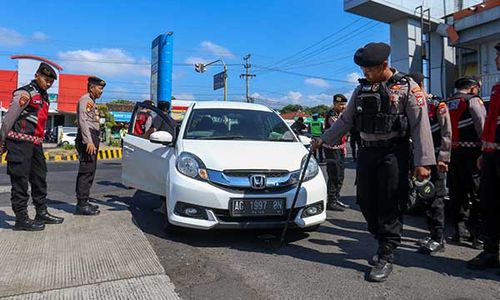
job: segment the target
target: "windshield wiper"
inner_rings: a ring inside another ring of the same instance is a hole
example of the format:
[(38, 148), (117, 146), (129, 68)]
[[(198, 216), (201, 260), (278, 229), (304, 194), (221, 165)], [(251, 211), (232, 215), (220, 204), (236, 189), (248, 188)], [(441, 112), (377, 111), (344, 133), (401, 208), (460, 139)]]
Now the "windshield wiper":
[(198, 139), (215, 140), (230, 140), (243, 139), (246, 137), (239, 135), (229, 135), (227, 136), (215, 136), (201, 137)]

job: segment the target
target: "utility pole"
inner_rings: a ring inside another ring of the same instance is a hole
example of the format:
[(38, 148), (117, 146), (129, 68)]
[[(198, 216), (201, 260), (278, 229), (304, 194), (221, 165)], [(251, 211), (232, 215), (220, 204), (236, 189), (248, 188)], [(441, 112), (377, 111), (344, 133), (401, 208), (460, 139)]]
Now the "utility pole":
[(249, 62), (251, 56), (252, 55), (248, 54), (242, 58), (245, 60), (244, 68), (246, 69), (245, 74), (241, 74), (239, 78), (243, 78), (244, 77), (246, 81), (246, 102), (250, 102), (249, 103), (253, 102), (249, 94), (249, 79), (257, 76), (254, 74), (250, 74), (249, 69), (251, 68), (251, 64)]

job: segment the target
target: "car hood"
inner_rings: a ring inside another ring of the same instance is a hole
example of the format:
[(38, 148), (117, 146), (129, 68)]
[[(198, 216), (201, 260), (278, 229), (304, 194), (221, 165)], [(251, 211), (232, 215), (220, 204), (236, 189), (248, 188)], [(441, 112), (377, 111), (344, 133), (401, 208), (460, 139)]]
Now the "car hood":
[(192, 140), (184, 140), (182, 143), (184, 151), (194, 154), (200, 158), (208, 169), (221, 171), (231, 169), (287, 170), (290, 171), (298, 170), (303, 157), (307, 154), (307, 149), (299, 142), (272, 142), (250, 141), (214, 141)]

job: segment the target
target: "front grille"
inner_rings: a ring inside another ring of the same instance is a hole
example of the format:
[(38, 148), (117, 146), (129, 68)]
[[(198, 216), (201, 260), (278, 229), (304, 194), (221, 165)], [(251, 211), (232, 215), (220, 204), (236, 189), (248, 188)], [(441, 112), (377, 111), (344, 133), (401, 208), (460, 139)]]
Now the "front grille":
[[(255, 223), (263, 222), (261, 223), (276, 222), (285, 222), (287, 218), (288, 214), (290, 210), (286, 210), (285, 215), (281, 216), (263, 216), (241, 217), (231, 217), (229, 211), (230, 210), (212, 209), (215, 215), (221, 222), (242, 223), (250, 222)], [(293, 221), (296, 217), (298, 213), (301, 208), (295, 208), (292, 213), (290, 221)]]
[(288, 175), (290, 173), (286, 170), (257, 170), (259, 169), (252, 170), (248, 169), (250, 170), (224, 170), (223, 172), (225, 175), (239, 177), (249, 177), (249, 176), (258, 174), (260, 175), (264, 175), (269, 178), (276, 177), (283, 177)]

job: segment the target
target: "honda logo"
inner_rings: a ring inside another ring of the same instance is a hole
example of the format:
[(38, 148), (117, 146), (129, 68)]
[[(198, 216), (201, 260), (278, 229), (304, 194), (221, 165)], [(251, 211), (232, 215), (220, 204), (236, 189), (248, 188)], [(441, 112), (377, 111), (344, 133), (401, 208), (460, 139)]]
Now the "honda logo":
[(252, 188), (257, 189), (264, 189), (266, 186), (266, 176), (262, 175), (251, 175), (249, 179), (250, 179), (250, 184)]

